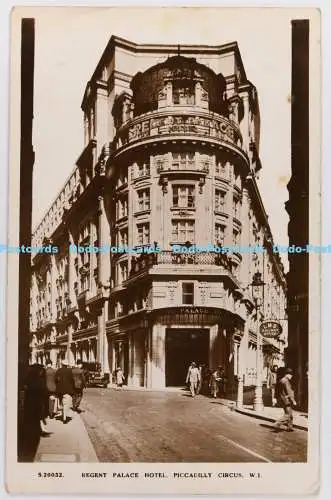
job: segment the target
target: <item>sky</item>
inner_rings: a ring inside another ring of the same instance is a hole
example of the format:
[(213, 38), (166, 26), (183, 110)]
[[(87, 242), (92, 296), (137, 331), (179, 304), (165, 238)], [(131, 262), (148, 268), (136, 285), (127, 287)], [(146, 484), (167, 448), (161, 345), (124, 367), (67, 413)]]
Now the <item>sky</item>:
[(89, 80), (111, 35), (116, 35), (138, 43), (204, 44), (217, 45), (237, 40), (248, 79), (255, 85), (258, 91), (261, 119), (260, 155), (262, 167), (258, 183), (273, 235), (275, 244), (288, 245), (287, 230), (288, 218), (284, 205), (288, 198), (287, 184), (291, 173), (291, 128), (291, 19), (294, 13), (289, 9), (279, 9), (171, 8), (65, 8), (36, 9), (34, 130), (33, 135), (35, 154), (33, 204), (33, 228), (38, 224), (58, 193), (73, 168), (83, 148), (83, 114), (80, 107), (86, 84)]

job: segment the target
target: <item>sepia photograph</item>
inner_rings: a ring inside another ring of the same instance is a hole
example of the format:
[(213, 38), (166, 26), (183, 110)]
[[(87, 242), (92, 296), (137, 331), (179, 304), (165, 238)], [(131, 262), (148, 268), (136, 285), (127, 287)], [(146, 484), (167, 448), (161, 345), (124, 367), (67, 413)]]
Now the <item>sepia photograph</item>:
[[(319, 299), (319, 255), (331, 252), (331, 248), (321, 246), (319, 200), (319, 14), (317, 9), (176, 7), (166, 8), (18, 7), (12, 11), (9, 244), (0, 251), (8, 253), (7, 364), (7, 487), (11, 492), (50, 493), (56, 483), (59, 492), (149, 493), (163, 491), (173, 493), (314, 493), (318, 487)], [(313, 160), (315, 172), (312, 181), (310, 166)]]

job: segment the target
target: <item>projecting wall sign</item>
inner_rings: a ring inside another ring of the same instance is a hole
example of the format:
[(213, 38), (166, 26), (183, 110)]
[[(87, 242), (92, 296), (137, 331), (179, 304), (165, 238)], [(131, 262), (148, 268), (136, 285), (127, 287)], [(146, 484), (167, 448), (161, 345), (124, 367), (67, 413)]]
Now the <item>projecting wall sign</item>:
[(282, 326), (276, 321), (265, 321), (267, 322), (263, 322), (260, 326), (260, 332), (264, 337), (269, 338), (275, 338), (282, 334)]

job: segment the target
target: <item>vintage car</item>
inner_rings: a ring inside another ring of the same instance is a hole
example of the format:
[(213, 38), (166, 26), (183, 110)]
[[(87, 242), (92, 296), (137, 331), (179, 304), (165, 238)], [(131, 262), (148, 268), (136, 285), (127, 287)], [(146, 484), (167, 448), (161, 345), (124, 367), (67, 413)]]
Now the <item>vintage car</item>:
[(101, 370), (101, 364), (94, 362), (82, 362), (87, 387), (99, 386), (106, 387), (109, 383), (109, 374), (103, 374)]

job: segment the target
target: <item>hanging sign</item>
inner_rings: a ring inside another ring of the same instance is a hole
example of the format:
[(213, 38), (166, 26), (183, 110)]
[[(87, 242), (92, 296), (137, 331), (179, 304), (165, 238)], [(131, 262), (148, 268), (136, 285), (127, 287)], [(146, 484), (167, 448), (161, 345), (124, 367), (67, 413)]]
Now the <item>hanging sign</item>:
[(280, 336), (282, 332), (282, 326), (276, 321), (264, 321), (260, 326), (260, 332), (264, 337), (269, 338), (276, 338)]

